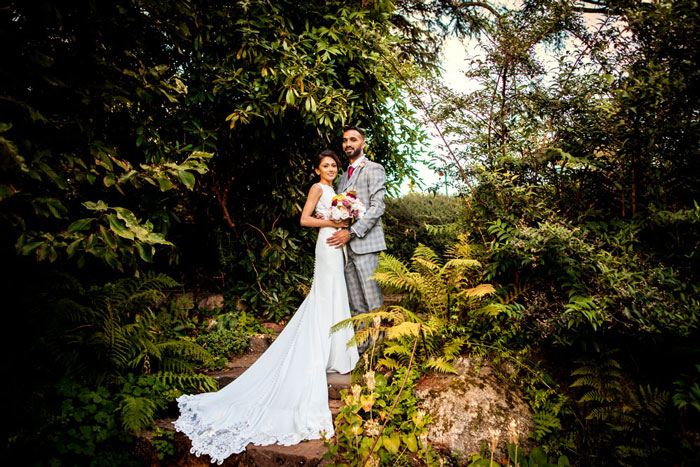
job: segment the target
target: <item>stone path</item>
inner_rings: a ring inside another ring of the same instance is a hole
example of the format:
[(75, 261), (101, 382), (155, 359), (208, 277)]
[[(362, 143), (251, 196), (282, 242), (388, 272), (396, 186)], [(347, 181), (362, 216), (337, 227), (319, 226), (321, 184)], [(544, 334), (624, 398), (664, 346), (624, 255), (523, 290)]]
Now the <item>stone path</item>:
[[(309, 440), (293, 446), (282, 446), (278, 445), (262, 446), (248, 445), (246, 451), (240, 454), (232, 456), (225, 460), (223, 466), (254, 466), (258, 467), (279, 466), (314, 466), (323, 465), (322, 457), (326, 450), (321, 440)], [(249, 351), (241, 357), (228, 362), (224, 370), (208, 374), (219, 382), (220, 387), (224, 387), (243, 373), (266, 349), (278, 334), (262, 334), (252, 337)], [(189, 439), (182, 433), (176, 432), (174, 436), (175, 450), (175, 455), (162, 461), (158, 460), (152, 448), (145, 447), (137, 448), (148, 461), (151, 466), (205, 467), (210, 465), (210, 458), (206, 456), (197, 457), (189, 453), (190, 445)], [(334, 418), (338, 413), (343, 404), (340, 398), (340, 390), (350, 388), (350, 374), (342, 375), (332, 373), (327, 375), (329, 398), (329, 407)], [(161, 419), (155, 423), (161, 430), (175, 431), (172, 425), (173, 419)], [(147, 441), (153, 434), (144, 432), (143, 438)]]

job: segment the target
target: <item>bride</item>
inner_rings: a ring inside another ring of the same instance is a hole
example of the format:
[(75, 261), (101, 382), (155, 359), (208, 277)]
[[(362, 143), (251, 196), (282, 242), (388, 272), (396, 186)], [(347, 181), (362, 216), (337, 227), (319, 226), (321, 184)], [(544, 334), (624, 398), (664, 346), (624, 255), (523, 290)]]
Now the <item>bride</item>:
[(304, 440), (319, 439), (321, 430), (331, 437), (333, 433), (333, 423), (328, 404), (326, 372), (348, 373), (353, 369), (359, 358), (356, 346), (347, 347), (346, 343), (352, 338), (352, 328), (345, 328), (333, 334), (328, 333), (332, 325), (350, 317), (349, 303), (343, 270), (343, 251), (327, 245), (326, 241), (338, 228), (347, 226), (347, 221), (339, 222), (314, 217), (314, 211), (324, 214), (330, 211), (331, 201), (335, 193), (332, 185), (338, 171), (339, 163), (337, 155), (331, 150), (325, 150), (315, 158), (314, 170), (320, 177), (320, 181), (311, 187), (299, 221), (302, 226), (320, 228), (315, 249), (314, 279), (308, 295), (284, 329), (268, 349), (253, 365), (234, 381), (217, 392), (182, 396), (177, 399), (181, 415), (174, 423), (176, 429), (186, 434), (192, 442), (191, 452), (197, 455), (208, 454), (214, 462), (220, 463), (231, 454), (242, 452), (250, 442), (259, 445), (275, 444), (292, 445)]

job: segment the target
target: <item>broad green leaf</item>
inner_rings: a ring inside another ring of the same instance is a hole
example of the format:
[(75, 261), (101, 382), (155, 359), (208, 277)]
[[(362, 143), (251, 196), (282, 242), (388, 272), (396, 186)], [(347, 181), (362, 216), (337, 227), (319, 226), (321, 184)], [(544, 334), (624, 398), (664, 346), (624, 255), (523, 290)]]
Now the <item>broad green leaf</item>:
[(105, 243), (107, 245), (114, 250), (118, 249), (117, 248), (117, 242), (116, 237), (115, 237), (108, 231), (103, 228), (101, 228), (101, 236)]
[(105, 211), (109, 208), (102, 200), (98, 200), (96, 203), (91, 201), (84, 202), (83, 204), (87, 209), (95, 211)]
[(188, 189), (192, 190), (194, 186), (195, 182), (195, 179), (193, 175), (188, 172), (184, 170), (181, 170), (177, 172), (179, 177)]
[(108, 214), (106, 217), (109, 222), (111, 230), (118, 236), (132, 240), (134, 239), (134, 233), (125, 226), (121, 220), (117, 218), (114, 214)]
[(417, 451), (418, 449), (418, 445), (417, 440), (415, 434), (411, 433), (411, 434), (401, 436), (404, 443), (408, 448), (409, 451), (413, 453)]
[(124, 221), (128, 227), (132, 228), (139, 225), (138, 219), (136, 217), (131, 211), (125, 208), (119, 207), (115, 207), (113, 208), (117, 215), (119, 219)]
[(90, 225), (95, 218), (85, 218), (74, 221), (67, 229), (67, 233), (70, 234), (80, 231), (88, 229)]
[(401, 441), (400, 437), (398, 433), (395, 433), (389, 436), (385, 435), (381, 437), (383, 446), (390, 452), (388, 453), (394, 454), (398, 453), (400, 447)]
[(135, 245), (141, 259), (146, 262), (151, 262), (153, 257), (154, 247), (151, 245), (139, 242), (136, 242)]
[(0, 184), (0, 201), (14, 195), (14, 194), (18, 192), (13, 188), (10, 186), (4, 184)]
[(105, 187), (109, 187), (115, 184), (116, 182), (116, 178), (114, 174), (113, 173), (109, 173), (103, 178), (103, 182), (105, 186)]
[(22, 246), (20, 250), (20, 254), (25, 256), (28, 255), (38, 248), (40, 245), (44, 244), (44, 241), (34, 241)]
[(159, 185), (161, 191), (164, 192), (169, 190), (173, 188), (173, 185), (169, 179), (164, 177), (159, 177), (156, 179)]
[(545, 452), (540, 446), (536, 446), (530, 453), (529, 460), (529, 467), (536, 467), (538, 466), (543, 467), (547, 465), (547, 457)]
[(73, 242), (67, 246), (66, 251), (69, 259), (70, 258), (75, 254), (75, 253), (78, 247), (82, 241), (84, 239), (78, 239)]

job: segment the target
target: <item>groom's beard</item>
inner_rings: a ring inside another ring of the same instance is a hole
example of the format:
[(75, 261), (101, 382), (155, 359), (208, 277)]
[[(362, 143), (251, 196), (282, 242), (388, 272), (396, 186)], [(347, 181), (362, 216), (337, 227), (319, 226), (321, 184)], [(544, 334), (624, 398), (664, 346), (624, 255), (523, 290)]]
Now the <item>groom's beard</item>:
[(349, 159), (353, 160), (357, 158), (361, 155), (362, 149), (363, 148), (360, 148), (353, 150), (351, 153), (347, 152), (347, 148), (346, 151), (346, 155)]

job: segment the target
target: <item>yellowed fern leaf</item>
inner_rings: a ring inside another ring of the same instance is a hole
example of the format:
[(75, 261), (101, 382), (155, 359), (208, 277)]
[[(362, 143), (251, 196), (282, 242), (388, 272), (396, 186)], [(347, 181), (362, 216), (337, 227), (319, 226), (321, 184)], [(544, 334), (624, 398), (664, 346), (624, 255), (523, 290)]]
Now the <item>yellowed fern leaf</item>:
[(422, 272), (429, 274), (437, 274), (442, 268), (442, 266), (430, 260), (422, 258), (415, 257), (412, 259), (413, 265), (416, 269), (422, 270)]
[(399, 369), (403, 367), (398, 361), (392, 358), (388, 357), (384, 357), (377, 360), (377, 366), (383, 366), (389, 370), (395, 370)]
[(396, 326), (389, 327), (385, 329), (385, 335), (387, 339), (396, 339), (405, 336), (410, 336), (414, 337), (418, 335), (420, 331), (421, 327), (420, 323), (415, 323), (406, 321)]
[(374, 274), (373, 278), (383, 287), (403, 291), (416, 292), (418, 288), (417, 280), (420, 280), (420, 275), (412, 272), (398, 259), (386, 253), (381, 253), (379, 259), (379, 264)]
[(478, 312), (476, 313), (491, 316), (496, 316), (502, 312), (504, 308), (502, 304), (498, 303), (493, 303), (482, 307), (475, 311)]
[(420, 243), (415, 249), (412, 257), (412, 261), (417, 259), (421, 259), (434, 264), (439, 267), (442, 263), (441, 258), (431, 248), (424, 245)]
[(366, 342), (369, 341), (373, 333), (371, 328), (365, 328), (367, 329), (356, 330), (353, 337), (348, 341), (347, 346), (350, 347), (353, 345), (360, 346)]
[(456, 373), (455, 367), (448, 361), (442, 357), (431, 357), (424, 365), (428, 368), (438, 372), (445, 373)]
[(457, 258), (449, 260), (445, 265), (444, 269), (455, 269), (460, 270), (476, 268), (481, 267), (481, 263), (477, 260), (465, 258)]
[(489, 284), (481, 284), (475, 287), (461, 291), (459, 294), (466, 297), (475, 297), (479, 298), (487, 295), (495, 293), (495, 290), (493, 286)]

